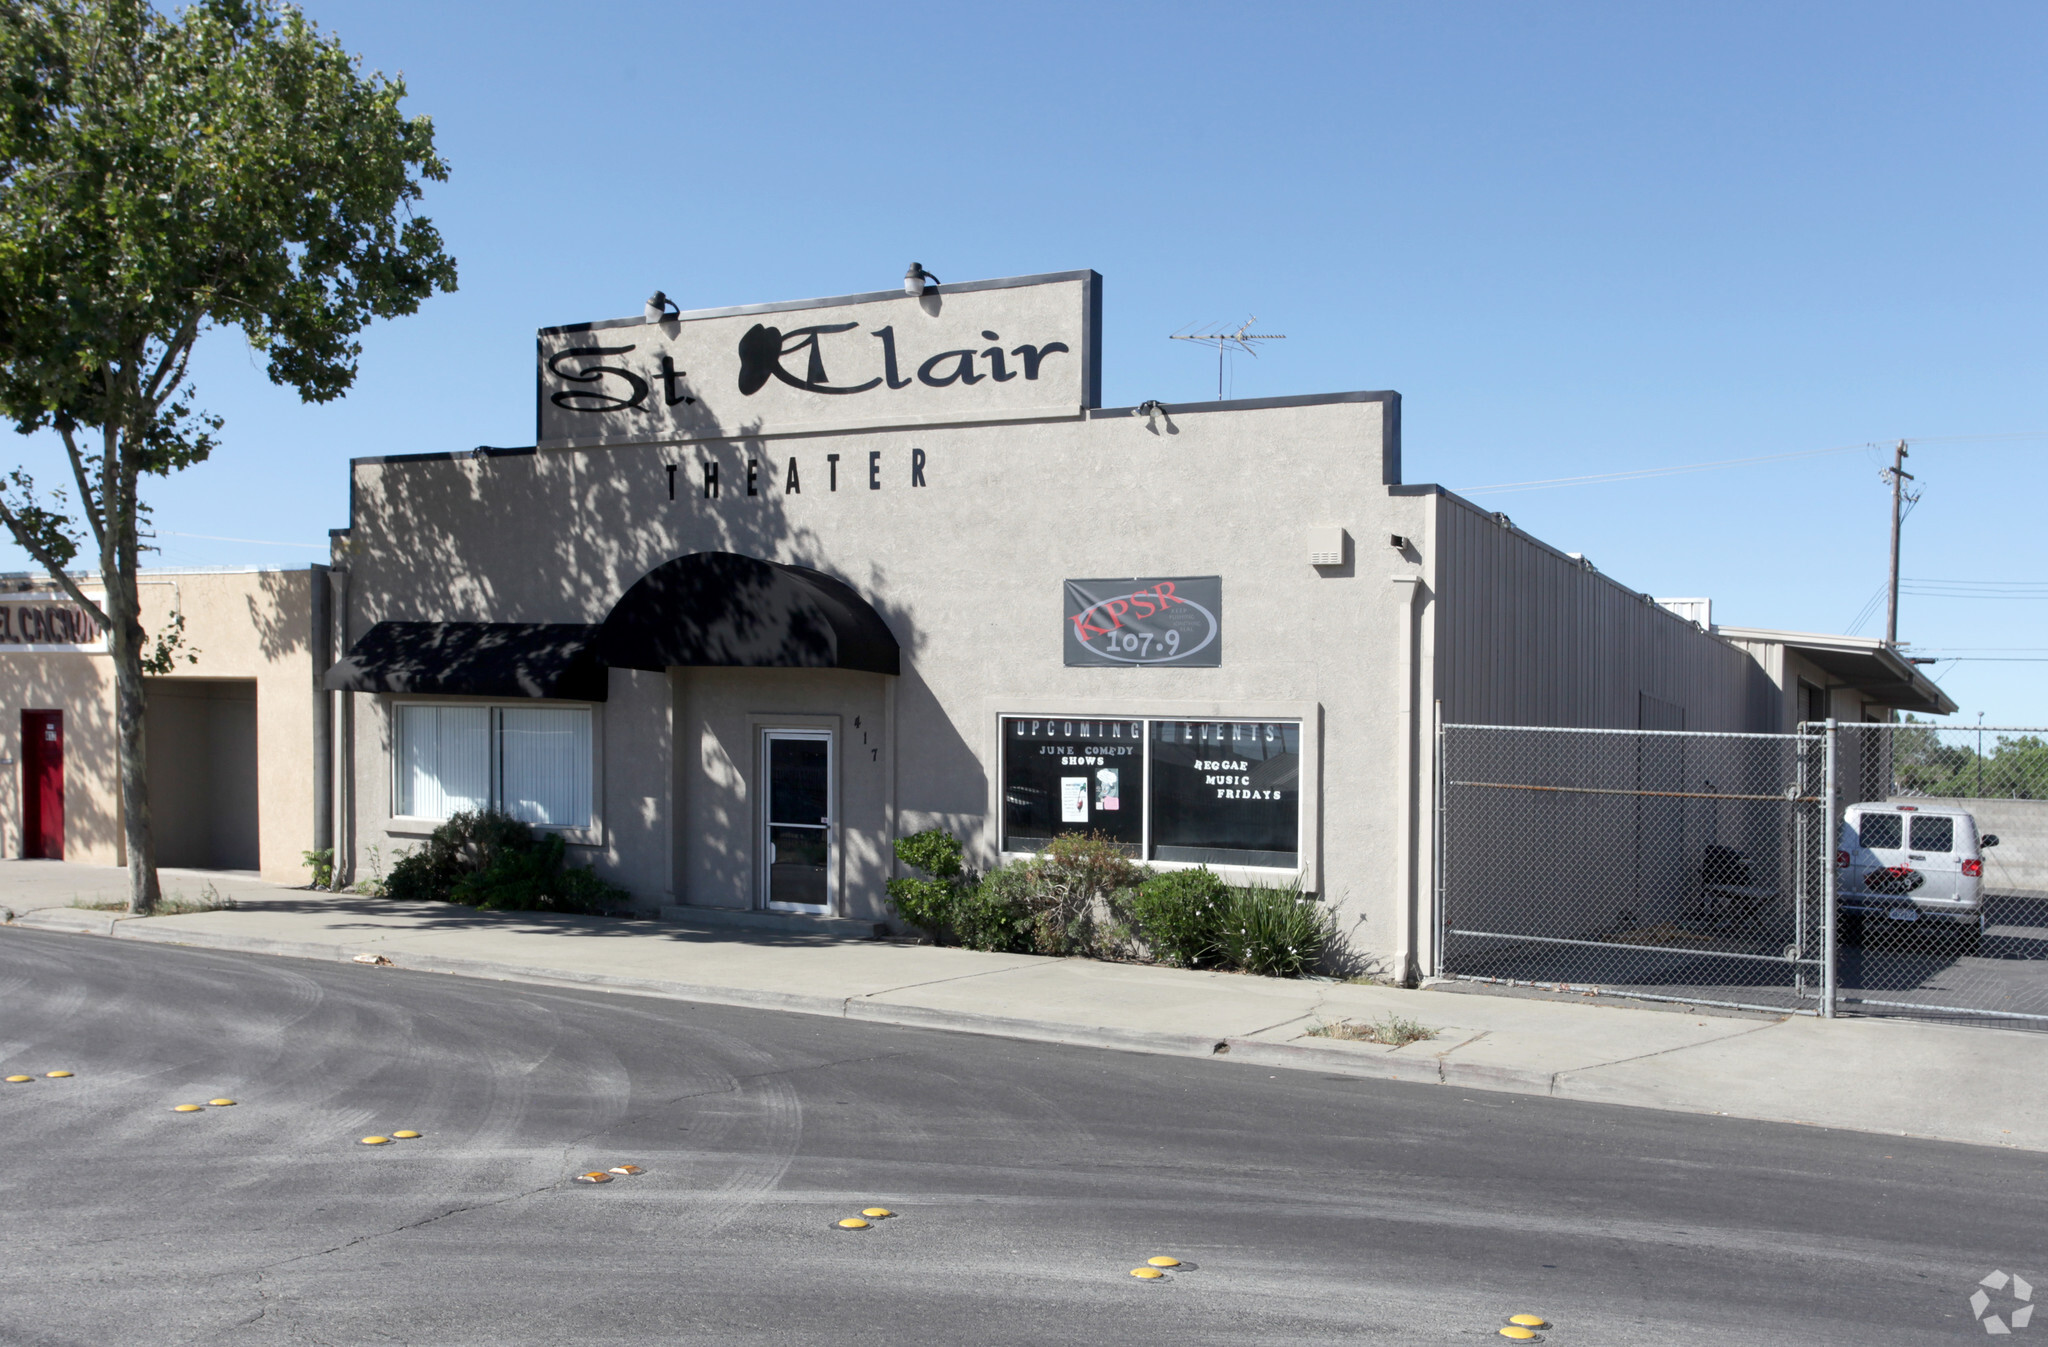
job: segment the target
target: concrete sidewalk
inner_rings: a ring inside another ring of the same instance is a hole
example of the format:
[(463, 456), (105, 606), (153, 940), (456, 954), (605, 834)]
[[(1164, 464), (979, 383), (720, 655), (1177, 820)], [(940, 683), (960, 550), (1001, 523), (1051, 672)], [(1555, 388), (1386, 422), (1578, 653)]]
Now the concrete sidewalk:
[[(446, 904), (406, 904), (276, 886), (249, 875), (165, 872), (165, 890), (197, 899), (208, 885), (235, 908), (144, 920), (67, 905), (125, 897), (125, 870), (17, 860), (0, 863), (0, 903), (18, 913), (11, 926), (317, 959), (382, 958), (397, 970), (585, 987), (1044, 1041), (1211, 1058), (1361, 1077), (1398, 1079), (2048, 1151), (2048, 1035), (1887, 1020), (1735, 1017), (1454, 992), (1312, 982), (926, 947), (903, 943), (656, 921), (481, 912)], [(1307, 1035), (1319, 1022), (1373, 1020), (1394, 1013), (1439, 1031), (1434, 1038), (1396, 1049)]]

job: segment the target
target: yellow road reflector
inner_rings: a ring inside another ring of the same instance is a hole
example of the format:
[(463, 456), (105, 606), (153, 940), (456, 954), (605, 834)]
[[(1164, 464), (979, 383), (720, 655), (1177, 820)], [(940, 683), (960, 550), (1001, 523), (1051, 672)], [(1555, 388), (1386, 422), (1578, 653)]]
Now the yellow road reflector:
[(420, 1132), (408, 1129), (395, 1131), (391, 1134), (394, 1139), (419, 1139), (422, 1135)]
[(5, 1078), (7, 1083), (28, 1083), (32, 1081), (33, 1077), (26, 1075), (13, 1075)]
[(867, 1220), (857, 1217), (849, 1217), (836, 1222), (837, 1228), (848, 1230), (863, 1230), (871, 1228), (871, 1223)]
[(47, 1077), (52, 1078), (68, 1078), (73, 1076), (73, 1072), (66, 1070), (54, 1070), (46, 1073)]
[(1154, 1280), (1163, 1279), (1166, 1275), (1160, 1268), (1149, 1266), (1132, 1269), (1129, 1274), (1131, 1277), (1143, 1280)]
[(1150, 1266), (1158, 1268), (1173, 1268), (1181, 1265), (1180, 1260), (1169, 1256), (1156, 1256), (1146, 1260)]
[(889, 1209), (881, 1207), (871, 1207), (863, 1209), (861, 1216), (876, 1219), (885, 1219), (893, 1217), (895, 1213)]
[(219, 1107), (235, 1106), (237, 1101), (227, 1098), (217, 1098), (207, 1101), (208, 1105)]
[(1545, 1329), (1553, 1326), (1539, 1315), (1524, 1313), (1519, 1313), (1509, 1317), (1507, 1321), (1508, 1325), (1536, 1329)]
[(361, 1138), (359, 1144), (371, 1146), (379, 1146), (391, 1143), (391, 1138), (380, 1135), (372, 1135)]
[(1509, 1325), (1497, 1330), (1500, 1336), (1514, 1340), (1537, 1340), (1540, 1336), (1534, 1329), (1519, 1325)]
[(612, 1181), (612, 1177), (609, 1173), (600, 1171), (591, 1171), (576, 1176), (576, 1181), (587, 1183), (607, 1183)]
[(183, 1113), (188, 1113), (202, 1111), (204, 1106), (196, 1104), (182, 1104), (173, 1107), (172, 1111)]
[(611, 1168), (609, 1172), (615, 1174), (629, 1176), (644, 1173), (642, 1167), (631, 1164), (622, 1164)]

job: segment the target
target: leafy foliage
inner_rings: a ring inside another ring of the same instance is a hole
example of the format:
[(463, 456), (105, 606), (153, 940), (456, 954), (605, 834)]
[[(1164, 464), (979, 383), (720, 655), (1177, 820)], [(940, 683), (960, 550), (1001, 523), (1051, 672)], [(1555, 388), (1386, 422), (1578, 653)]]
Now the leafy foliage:
[(1300, 977), (1312, 971), (1336, 938), (1334, 914), (1327, 906), (1301, 894), (1297, 886), (1233, 888), (1229, 908), (1220, 932), (1222, 964), (1230, 969), (1272, 977)]
[(964, 845), (959, 839), (939, 829), (929, 829), (895, 841), (894, 853), (905, 863), (924, 872), (936, 880), (958, 879), (963, 873)]
[(1889, 737), (1894, 793), (1950, 798), (2048, 799), (2048, 741), (2037, 735), (1995, 736), (1989, 752), (1979, 754), (1967, 728), (1929, 725), (1906, 718), (1906, 727), (1868, 734), (1865, 741), (1881, 749), (1880, 733)]
[(977, 878), (965, 872), (960, 841), (935, 829), (896, 841), (896, 855), (930, 877), (894, 879), (887, 886), (896, 913), (943, 944), (950, 939), (969, 949), (1093, 957), (1144, 957), (1178, 966), (1296, 978), (1313, 971), (1336, 942), (1335, 915), (1295, 887), (1232, 887), (1206, 867), (1150, 873), (1102, 835), (1058, 837), (1035, 857), (997, 868)]
[(1030, 864), (999, 867), (983, 876), (979, 882), (961, 893), (952, 912), (952, 922), (960, 943), (967, 948), (1002, 953), (1029, 953), (1035, 948), (1035, 921), (1032, 897), (1036, 877)]
[[(212, 327), (235, 327), (267, 358), (269, 378), (315, 403), (341, 396), (356, 376), (360, 331), (373, 320), (411, 313), (432, 293), (455, 288), (455, 268), (431, 222), (411, 212), (423, 182), (447, 177), (428, 119), (403, 115), (404, 83), (362, 73), (338, 42), (280, 0), (201, 0), (171, 17), (143, 0), (0, 0), (0, 412), (25, 433), (54, 428), (65, 450), (71, 480), (48, 492), (17, 468), (0, 485), (0, 523), (111, 635), (133, 910), (146, 911), (157, 893), (142, 763), (143, 673), (171, 661), (179, 633), (160, 633), (156, 651), (145, 650), (136, 589), (144, 476), (164, 476), (208, 458), (223, 422), (200, 409), (186, 376), (196, 341)], [(96, 549), (105, 607), (66, 572), (85, 550)]]
[(331, 887), (334, 874), (334, 856), (332, 847), (303, 851), (302, 856), (303, 862), (312, 873), (312, 888), (324, 890)]
[(628, 897), (626, 891), (599, 878), (591, 868), (566, 866), (566, 847), (559, 834), (538, 834), (530, 826), (496, 810), (460, 812), (436, 829), (423, 847), (400, 858), (393, 867), (383, 896), (399, 900), (452, 902), (490, 910), (538, 910), (596, 913), (623, 907)]
[(956, 907), (963, 892), (972, 886), (963, 882), (963, 843), (941, 830), (929, 829), (894, 841), (893, 850), (901, 862), (926, 872), (927, 878), (891, 878), (885, 886), (893, 909), (907, 922), (930, 934), (935, 944), (942, 944), (954, 932)]
[(1030, 878), (1029, 900), (1035, 949), (1044, 954), (1099, 956), (1117, 951), (1125, 934), (1123, 898), (1147, 873), (1105, 835), (1059, 836), (1025, 866)]
[(1155, 959), (1185, 968), (1220, 967), (1224, 960), (1224, 928), (1233, 910), (1233, 891), (1207, 867), (1158, 873), (1140, 883), (1130, 903), (1131, 916)]

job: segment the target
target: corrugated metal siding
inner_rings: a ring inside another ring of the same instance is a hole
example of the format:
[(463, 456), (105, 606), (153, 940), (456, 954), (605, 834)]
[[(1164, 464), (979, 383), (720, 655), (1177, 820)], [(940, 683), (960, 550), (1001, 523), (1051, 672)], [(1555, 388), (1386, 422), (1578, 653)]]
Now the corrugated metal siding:
[(1433, 601), (1435, 686), (1446, 723), (1638, 728), (1644, 697), (1682, 708), (1685, 729), (1780, 731), (1779, 692), (1751, 656), (1581, 563), (1499, 522), (1490, 514), (1448, 493), (1437, 496)]

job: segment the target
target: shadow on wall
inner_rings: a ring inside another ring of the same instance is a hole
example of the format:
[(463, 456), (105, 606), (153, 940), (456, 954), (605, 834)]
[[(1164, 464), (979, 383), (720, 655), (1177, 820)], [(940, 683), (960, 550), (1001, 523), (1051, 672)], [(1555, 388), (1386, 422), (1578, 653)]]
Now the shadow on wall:
[(7, 858), (23, 856), (25, 758), (20, 711), (27, 709), (63, 712), (63, 856), (103, 864), (123, 864), (119, 783), (118, 732), (113, 694), (111, 662), (104, 656), (82, 655), (6, 656), (14, 699), (0, 724), (0, 744), (10, 762), (0, 766), (0, 835)]
[(256, 577), (257, 593), (249, 595), (246, 600), (251, 628), (256, 633), (260, 651), (268, 662), (307, 657), (311, 632), (311, 598), (313, 577), (304, 566), (290, 570), (260, 572)]
[[(351, 571), (349, 642), (380, 620), (599, 623), (629, 588), (660, 564), (687, 554), (720, 551), (811, 568), (848, 585), (878, 613), (901, 650), (907, 692), (926, 639), (895, 594), (885, 557), (871, 556), (856, 568), (829, 554), (816, 530), (792, 516), (817, 497), (868, 491), (867, 464), (829, 461), (830, 441), (760, 438), (758, 420), (745, 423), (737, 437), (692, 444), (569, 451), (480, 450), (457, 458), (366, 465), (356, 471), (354, 517), (334, 560)], [(654, 808), (606, 810), (610, 857), (667, 847), (667, 820)], [(745, 595), (735, 595), (725, 644), (738, 653), (768, 643), (776, 633), (752, 626)], [(930, 734), (952, 760), (974, 764), (975, 756), (954, 728)], [(690, 428), (714, 434), (722, 421), (701, 402), (690, 406)], [(925, 690), (917, 702), (936, 727), (936, 704)], [(986, 787), (977, 766), (976, 808)]]

